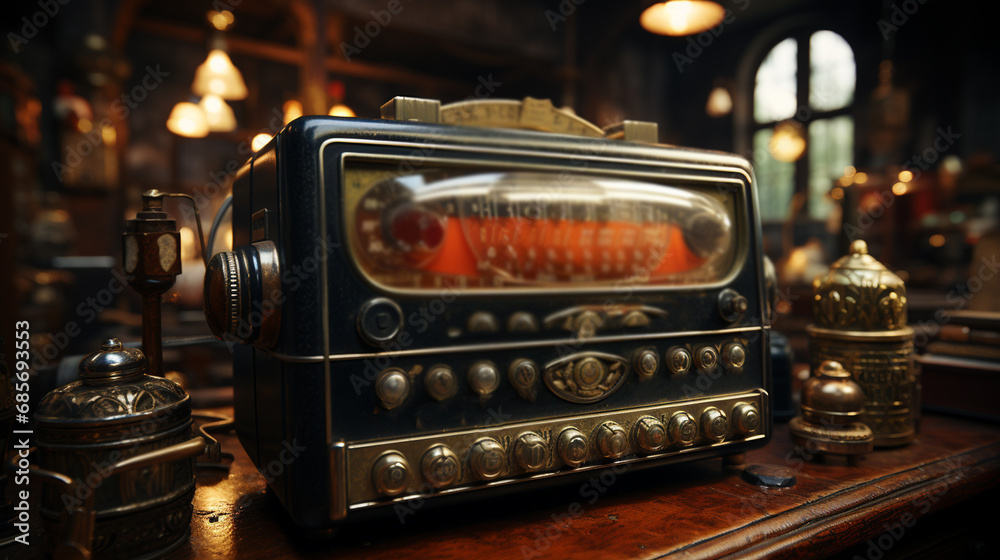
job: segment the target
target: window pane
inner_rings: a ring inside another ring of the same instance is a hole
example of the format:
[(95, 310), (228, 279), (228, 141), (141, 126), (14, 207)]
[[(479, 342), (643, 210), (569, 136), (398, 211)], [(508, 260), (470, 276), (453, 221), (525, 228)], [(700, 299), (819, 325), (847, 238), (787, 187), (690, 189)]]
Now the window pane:
[(833, 206), (833, 202), (828, 195), (836, 180), (843, 175), (844, 168), (853, 164), (853, 136), (854, 132), (853, 119), (847, 115), (834, 118), (815, 121), (809, 125), (808, 134), (809, 168), (809, 216), (815, 219), (825, 219), (829, 214)]
[(771, 122), (793, 117), (797, 108), (796, 68), (797, 64), (797, 42), (789, 37), (777, 44), (767, 55), (757, 70), (754, 94), (754, 117), (756, 122)]
[(753, 144), (753, 164), (758, 187), (759, 203), (762, 219), (773, 221), (786, 219), (794, 190), (794, 163), (775, 160), (769, 153), (768, 145), (774, 129), (764, 129), (754, 133)]
[(838, 109), (851, 103), (854, 95), (856, 76), (855, 59), (850, 45), (839, 35), (831, 31), (817, 31), (810, 37), (810, 78), (809, 103), (812, 108), (819, 111)]

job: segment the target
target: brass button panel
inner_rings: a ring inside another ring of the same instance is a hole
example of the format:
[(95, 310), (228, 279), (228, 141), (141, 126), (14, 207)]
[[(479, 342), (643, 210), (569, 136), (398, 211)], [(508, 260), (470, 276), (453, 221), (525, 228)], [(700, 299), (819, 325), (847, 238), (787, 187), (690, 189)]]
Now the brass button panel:
[[(401, 440), (365, 442), (348, 446), (347, 465), (352, 508), (363, 508), (403, 494), (435, 495), (436, 491), (460, 492), (477, 488), (494, 480), (509, 484), (539, 476), (550, 476), (562, 471), (606, 468), (608, 460), (626, 463), (667, 457), (709, 446), (733, 446), (764, 438), (767, 431), (761, 411), (768, 409), (767, 395), (762, 390), (698, 399), (620, 411), (604, 412), (503, 425), (491, 425), (451, 432), (430, 434)], [(420, 457), (420, 476), (412, 476), (405, 457)]]

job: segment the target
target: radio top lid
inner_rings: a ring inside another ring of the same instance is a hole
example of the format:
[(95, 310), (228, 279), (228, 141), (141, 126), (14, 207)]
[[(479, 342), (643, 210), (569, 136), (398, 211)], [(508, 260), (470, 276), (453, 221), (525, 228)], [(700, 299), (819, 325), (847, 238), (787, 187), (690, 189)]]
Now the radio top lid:
[(866, 241), (856, 240), (850, 245), (849, 254), (837, 260), (826, 274), (818, 277), (813, 281), (814, 295), (814, 317), (818, 326), (842, 330), (869, 331), (897, 330), (906, 328), (906, 292), (903, 280), (869, 254)]
[(550, 100), (526, 97), (522, 100), (499, 99), (485, 100), (469, 100), (443, 105), (437, 100), (398, 96), (381, 106), (381, 115), (383, 119), (484, 127), (524, 129), (588, 137), (624, 140), (629, 142), (658, 143), (658, 128), (656, 123), (628, 120), (601, 128), (574, 114), (571, 110), (556, 108)]

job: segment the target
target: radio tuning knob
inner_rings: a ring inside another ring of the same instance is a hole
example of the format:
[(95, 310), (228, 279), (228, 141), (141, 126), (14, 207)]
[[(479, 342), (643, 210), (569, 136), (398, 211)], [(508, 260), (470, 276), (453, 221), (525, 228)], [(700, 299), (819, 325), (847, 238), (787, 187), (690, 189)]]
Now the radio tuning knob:
[(543, 469), (548, 463), (549, 453), (548, 446), (543, 438), (534, 432), (527, 432), (518, 436), (514, 444), (514, 457), (519, 467), (526, 471), (535, 471)]
[(748, 403), (738, 403), (734, 408), (732, 412), (732, 416), (735, 420), (735, 426), (738, 432), (744, 436), (752, 434), (759, 428), (761, 419), (756, 407)]
[(690, 353), (687, 349), (679, 347), (674, 347), (667, 352), (666, 359), (667, 365), (673, 375), (679, 375), (685, 374), (690, 371), (692, 364), (692, 357)]
[[(267, 348), (276, 345), (280, 323), (280, 301), (284, 296), (281, 290), (281, 274), (277, 249), (273, 241), (261, 241), (231, 251), (221, 252), (213, 256), (206, 269), (204, 285), (204, 308), (207, 323), (215, 336), (225, 341), (232, 341)], [(260, 301), (251, 301), (251, 294), (259, 294)]]
[(443, 488), (453, 485), (461, 479), (461, 465), (457, 456), (448, 446), (439, 444), (432, 447), (426, 451), (421, 461), (421, 470), (426, 481), (436, 488)]
[(735, 372), (740, 372), (745, 364), (746, 358), (746, 352), (744, 347), (738, 343), (730, 343), (723, 348), (722, 357), (723, 364), (728, 371)]
[(636, 351), (633, 360), (633, 367), (641, 379), (648, 379), (653, 377), (659, 369), (659, 359), (657, 353), (654, 349), (643, 349)]
[(637, 446), (645, 453), (655, 453), (660, 451), (667, 445), (667, 430), (662, 422), (652, 417), (648, 416), (642, 418), (636, 423), (634, 436)]
[(470, 451), (469, 466), (471, 470), (479, 479), (486, 480), (493, 480), (502, 474), (507, 468), (507, 462), (506, 455), (503, 448), (495, 439), (489, 438), (483, 438), (474, 443)]
[(567, 428), (560, 433), (557, 444), (558, 452), (560, 457), (564, 463), (571, 467), (577, 467), (585, 461), (589, 451), (589, 441), (586, 435), (576, 428)]
[(510, 382), (521, 397), (529, 401), (534, 401), (536, 396), (536, 387), (539, 377), (539, 370), (535, 362), (529, 359), (517, 359), (509, 366), (508, 373), (508, 378)]
[(398, 368), (389, 368), (381, 372), (377, 378), (375, 384), (376, 394), (382, 406), (387, 409), (392, 409), (402, 404), (406, 399), (410, 391), (410, 380), (407, 374)]
[(722, 441), (727, 436), (729, 424), (727, 417), (720, 409), (713, 407), (709, 407), (701, 414), (701, 421), (702, 433), (709, 439), (716, 442)]
[(601, 455), (607, 459), (615, 460), (621, 457), (626, 451), (628, 447), (628, 438), (624, 429), (618, 424), (614, 422), (606, 422), (597, 429), (595, 438)]
[(468, 372), (468, 382), (470, 386), (474, 391), (482, 396), (487, 396), (496, 390), (500, 382), (500, 375), (496, 365), (490, 361), (484, 360), (475, 363), (470, 368)]
[(390, 497), (400, 494), (407, 488), (410, 468), (408, 462), (402, 454), (394, 451), (383, 453), (376, 461), (373, 467), (373, 483), (379, 494)]
[(731, 289), (725, 289), (720, 293), (719, 300), (719, 308), (720, 314), (725, 321), (730, 323), (735, 322), (741, 318), (746, 312), (749, 306), (748, 301), (746, 297)]
[(430, 371), (425, 375), (424, 382), (425, 388), (428, 394), (436, 400), (441, 401), (451, 397), (455, 395), (457, 391), (457, 380), (451, 368), (445, 365), (436, 365), (431, 367)]
[(694, 362), (697, 369), (702, 373), (707, 373), (713, 371), (718, 364), (718, 353), (714, 347), (710, 346), (704, 346), (699, 348), (694, 358)]
[(467, 325), (467, 331), (474, 333), (496, 333), (499, 329), (499, 325), (497, 319), (492, 313), (484, 311), (480, 311), (474, 313), (469, 319)]
[(692, 445), (696, 439), (698, 434), (698, 426), (690, 414), (682, 411), (673, 414), (668, 424), (668, 433), (672, 442), (676, 445), (683, 447)]

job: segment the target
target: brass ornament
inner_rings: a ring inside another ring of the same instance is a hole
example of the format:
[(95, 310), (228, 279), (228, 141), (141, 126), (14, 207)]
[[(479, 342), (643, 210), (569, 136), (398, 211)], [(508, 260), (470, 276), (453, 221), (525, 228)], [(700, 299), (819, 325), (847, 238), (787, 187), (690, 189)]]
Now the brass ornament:
[(825, 361), (814, 372), (814, 376), (805, 383), (801, 397), (801, 415), (790, 420), (789, 427), (793, 441), (798, 445), (822, 453), (847, 456), (850, 464), (855, 464), (857, 457), (873, 450), (874, 432), (866, 425), (858, 421), (864, 414), (865, 396), (860, 386), (852, 380), (851, 375), (839, 362)]
[(828, 273), (815, 279), (813, 307), (815, 323), (808, 326), (810, 363), (815, 373), (826, 360), (841, 363), (863, 390), (866, 397), (864, 412), (859, 419), (874, 431), (876, 447), (905, 445), (914, 439), (919, 412), (918, 380), (913, 363), (913, 347), (914, 331), (906, 325), (906, 293), (903, 281), (868, 254), (866, 242), (858, 239), (851, 244), (850, 254), (835, 262)]
[(82, 359), (80, 380), (51, 391), (40, 401), (36, 413), (39, 460), (35, 472), (46, 481), (41, 500), (41, 517), (47, 531), (46, 552), (56, 557), (75, 557), (76, 551), (85, 551), (94, 558), (146, 558), (160, 555), (186, 542), (189, 531), (195, 482), (195, 457), (207, 452), (206, 440), (193, 434), (190, 398), (179, 385), (165, 378), (147, 375), (147, 359), (139, 349), (125, 348), (118, 339), (108, 339), (99, 351)]

